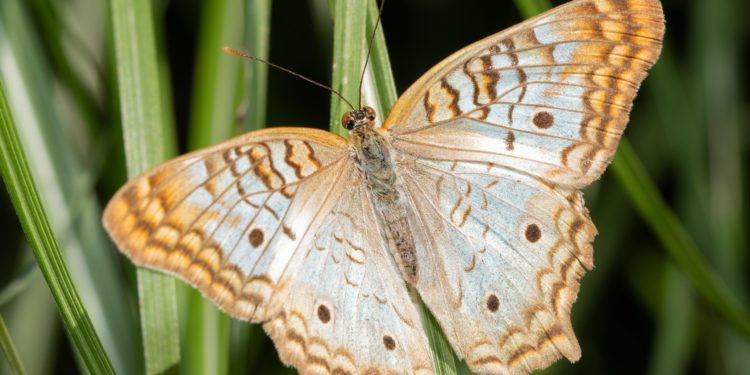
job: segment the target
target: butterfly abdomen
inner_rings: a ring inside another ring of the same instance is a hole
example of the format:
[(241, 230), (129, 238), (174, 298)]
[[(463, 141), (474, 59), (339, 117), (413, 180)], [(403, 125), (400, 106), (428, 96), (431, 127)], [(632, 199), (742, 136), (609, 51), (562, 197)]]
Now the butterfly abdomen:
[(416, 285), (418, 268), (414, 241), (408, 219), (408, 212), (405, 207), (403, 199), (400, 194), (394, 164), (389, 152), (390, 146), (385, 138), (370, 127), (364, 127), (351, 130), (350, 137), (356, 153), (356, 161), (362, 174), (374, 205), (380, 213), (391, 253), (397, 263), (404, 279), (412, 285)]

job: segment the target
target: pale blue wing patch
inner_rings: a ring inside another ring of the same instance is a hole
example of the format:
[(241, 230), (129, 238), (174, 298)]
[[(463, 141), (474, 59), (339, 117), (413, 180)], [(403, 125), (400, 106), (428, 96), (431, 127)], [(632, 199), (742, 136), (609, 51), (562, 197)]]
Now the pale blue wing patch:
[(421, 272), (417, 287), (423, 299), (440, 323), (456, 351), (477, 372), (529, 371), (546, 366), (561, 356), (576, 360), (581, 354), (570, 323), (570, 308), (577, 295), (579, 279), (587, 268), (593, 267), (591, 244), (595, 230), (584, 210), (579, 193), (547, 186), (537, 179), (492, 165), (466, 162), (416, 160), (403, 177), (414, 212), (414, 228), (424, 228), (417, 236), (422, 246), (417, 249), (420, 266), (436, 272)]
[(291, 267), (282, 275), (279, 288), (272, 297), (271, 309), (277, 311), (264, 326), (275, 342), (280, 356), (285, 363), (295, 366), (303, 373), (366, 373), (373, 370), (389, 373), (432, 373), (432, 364), (426, 337), (422, 330), (419, 316), (393, 261), (388, 252), (374, 212), (362, 184), (356, 181), (337, 198), (333, 210), (326, 216), (299, 258), (299, 264)]

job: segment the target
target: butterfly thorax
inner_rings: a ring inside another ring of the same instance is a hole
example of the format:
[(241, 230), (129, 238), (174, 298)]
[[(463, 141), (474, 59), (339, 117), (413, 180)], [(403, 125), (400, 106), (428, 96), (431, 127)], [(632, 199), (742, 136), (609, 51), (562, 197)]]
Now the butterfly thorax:
[[(379, 211), (382, 222), (386, 230), (385, 236), (392, 254), (398, 264), (404, 278), (412, 285), (416, 285), (418, 267), (416, 257), (414, 241), (408, 218), (408, 212), (405, 201), (399, 193), (398, 181), (395, 165), (390, 152), (391, 147), (385, 137), (374, 128), (374, 112), (369, 106), (361, 110), (351, 112), (342, 119), (345, 127), (350, 128), (350, 141), (353, 147), (353, 155), (362, 177), (365, 181), (373, 206)], [(347, 124), (347, 119), (356, 121)]]

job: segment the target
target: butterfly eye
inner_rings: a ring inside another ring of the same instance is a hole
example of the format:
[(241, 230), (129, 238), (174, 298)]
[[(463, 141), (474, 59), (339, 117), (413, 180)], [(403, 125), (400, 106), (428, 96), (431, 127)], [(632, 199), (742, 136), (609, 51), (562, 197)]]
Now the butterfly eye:
[(342, 123), (345, 129), (350, 130), (354, 129), (355, 121), (351, 114), (347, 112), (342, 117)]
[(376, 117), (376, 115), (374, 109), (370, 107), (365, 107), (364, 110), (365, 108), (367, 119), (370, 121), (374, 121)]

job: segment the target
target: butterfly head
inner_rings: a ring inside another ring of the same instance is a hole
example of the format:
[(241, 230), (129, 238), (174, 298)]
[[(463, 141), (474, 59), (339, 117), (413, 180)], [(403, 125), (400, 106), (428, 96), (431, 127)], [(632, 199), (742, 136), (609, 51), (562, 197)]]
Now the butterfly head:
[(364, 127), (371, 127), (374, 125), (374, 121), (376, 117), (376, 114), (374, 109), (368, 106), (364, 106), (364, 107), (345, 113), (342, 118), (342, 124), (346, 130), (351, 130)]

